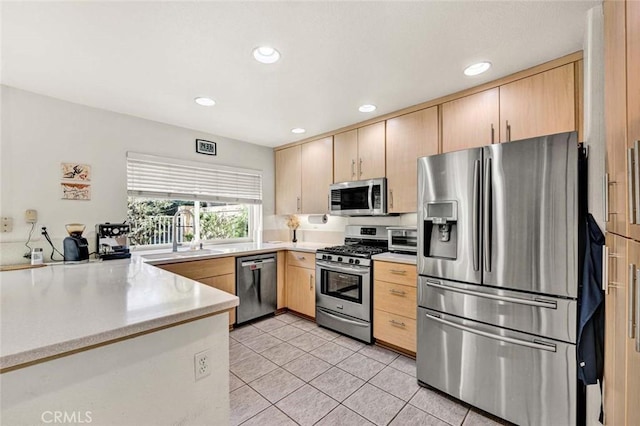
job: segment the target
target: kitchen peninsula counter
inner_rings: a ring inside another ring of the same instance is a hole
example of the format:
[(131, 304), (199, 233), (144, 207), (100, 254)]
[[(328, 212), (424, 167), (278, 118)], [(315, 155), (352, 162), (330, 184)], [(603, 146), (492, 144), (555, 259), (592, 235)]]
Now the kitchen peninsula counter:
[(232, 295), (149, 265), (137, 259), (129, 259), (81, 264), (57, 264), (35, 269), (13, 271), (0, 273), (1, 324), (2, 344), (0, 350), (0, 371), (5, 372), (26, 365), (90, 348), (227, 311), (238, 305), (239, 299)]

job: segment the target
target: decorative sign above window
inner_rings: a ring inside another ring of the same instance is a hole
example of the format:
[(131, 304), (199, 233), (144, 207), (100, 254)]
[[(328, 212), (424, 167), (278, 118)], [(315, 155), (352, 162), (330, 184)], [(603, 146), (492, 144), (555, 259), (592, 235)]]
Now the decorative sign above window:
[(196, 139), (196, 152), (199, 153), (209, 155), (217, 155), (217, 146), (215, 142), (213, 142), (201, 139)]

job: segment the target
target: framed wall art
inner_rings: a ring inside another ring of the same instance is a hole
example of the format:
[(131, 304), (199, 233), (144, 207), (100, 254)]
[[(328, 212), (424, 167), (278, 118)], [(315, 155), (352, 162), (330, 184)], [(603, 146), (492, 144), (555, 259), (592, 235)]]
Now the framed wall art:
[(61, 178), (65, 180), (82, 181), (91, 181), (91, 166), (86, 164), (72, 163), (61, 163)]
[(66, 182), (61, 182), (62, 200), (74, 200), (89, 201), (91, 198), (91, 187), (89, 184)]

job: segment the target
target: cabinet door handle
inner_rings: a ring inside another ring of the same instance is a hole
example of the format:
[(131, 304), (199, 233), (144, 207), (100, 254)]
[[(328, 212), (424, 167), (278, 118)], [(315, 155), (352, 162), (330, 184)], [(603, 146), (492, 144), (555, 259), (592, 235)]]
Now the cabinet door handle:
[(510, 142), (511, 140), (511, 126), (508, 121), (509, 120), (506, 120), (506, 124), (507, 142)]
[(491, 144), (494, 144), (495, 142), (495, 131), (493, 123), (491, 123)]
[(603, 185), (604, 207), (604, 220), (605, 222), (609, 222), (609, 174), (605, 172), (603, 179)]
[(606, 293), (604, 294), (609, 294), (608, 284), (609, 274), (609, 248), (605, 245), (603, 248), (603, 258), (602, 262), (603, 266), (602, 271), (602, 290)]
[(634, 146), (634, 168), (635, 204), (635, 222), (636, 224), (640, 223), (640, 140), (636, 140)]
[(296, 206), (297, 212), (300, 212), (301, 208), (301, 198), (299, 197), (297, 197), (297, 208)]
[(635, 321), (634, 314), (634, 297), (636, 285), (634, 272), (635, 270), (635, 264), (629, 264), (629, 281), (628, 304), (627, 308), (628, 328), (628, 336), (631, 340), (635, 337), (635, 333), (634, 322)]
[(363, 161), (361, 157), (359, 160), (358, 175), (358, 177), (361, 178), (362, 176), (362, 165)]
[(304, 256), (296, 256), (298, 260), (302, 260), (301, 261), (306, 259), (306, 257)]
[(400, 296), (404, 297), (406, 294), (406, 292), (404, 291), (394, 289), (390, 289), (389, 291), (391, 294)]
[(351, 172), (352, 178), (355, 178), (356, 174), (355, 167), (355, 159), (352, 159), (351, 168)]
[(390, 189), (390, 208), (393, 208), (393, 191), (394, 190)]
[(635, 306), (635, 348), (636, 352), (640, 352), (640, 329), (639, 331), (640, 323), (640, 269), (636, 269), (636, 274), (635, 297), (636, 295)]
[(628, 218), (629, 224), (634, 224), (635, 222), (634, 207), (635, 209), (634, 196), (634, 191), (633, 168), (633, 148), (628, 148), (627, 153), (627, 170), (628, 192)]
[(400, 322), (392, 319), (393, 320), (389, 320), (389, 324), (390, 322), (393, 326), (402, 327), (406, 327), (405, 323), (404, 322)]
[(309, 276), (309, 289), (312, 290), (313, 290), (313, 276), (311, 273)]
[(408, 272), (405, 270), (404, 270), (391, 269), (390, 272), (393, 274), (404, 275)]

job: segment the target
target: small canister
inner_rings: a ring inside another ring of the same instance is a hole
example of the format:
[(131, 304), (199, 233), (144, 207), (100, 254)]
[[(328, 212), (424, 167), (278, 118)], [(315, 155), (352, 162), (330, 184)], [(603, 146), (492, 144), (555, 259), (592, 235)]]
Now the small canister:
[(44, 263), (44, 258), (43, 249), (41, 248), (33, 248), (31, 255), (31, 265), (40, 265)]

